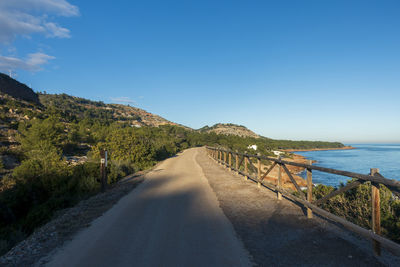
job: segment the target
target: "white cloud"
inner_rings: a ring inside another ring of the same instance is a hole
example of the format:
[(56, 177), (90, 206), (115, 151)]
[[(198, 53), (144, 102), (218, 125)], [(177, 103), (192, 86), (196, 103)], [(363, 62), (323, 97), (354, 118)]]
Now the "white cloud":
[[(39, 34), (49, 38), (71, 38), (70, 30), (61, 26), (54, 21), (54, 18), (58, 16), (66, 17), (79, 16), (79, 8), (71, 4), (66, 0), (0, 0), (0, 43), (6, 46), (10, 46), (15, 38), (19, 36), (30, 38), (35, 34)], [(8, 55), (3, 55), (0, 52), (0, 71), (5, 71), (21, 69), (31, 71), (38, 71), (42, 69), (42, 65), (55, 58), (55, 57), (39, 52), (30, 54), (24, 59), (17, 57), (15, 48), (8, 50)]]
[(48, 12), (67, 17), (71, 16), (75, 16), (79, 15), (79, 8), (71, 4), (64, 0), (2, 0), (0, 3), (0, 8), (10, 9), (14, 9), (23, 10), (27, 12), (39, 12), (43, 11)]
[(137, 105), (137, 103), (135, 101), (128, 97), (110, 97), (111, 101), (118, 103), (129, 104), (133, 105)]
[(39, 52), (35, 53), (33, 53), (28, 55), (27, 59), (22, 59), (14, 57), (9, 57), (0, 55), (0, 71), (6, 72), (10, 70), (21, 69), (31, 71), (38, 71), (42, 69), (41, 66), (48, 63), (49, 60), (55, 59), (55, 57)]
[(79, 8), (70, 4), (64, 0), (0, 0), (0, 42), (6, 44), (10, 43), (18, 36), (23, 36), (28, 37), (34, 34), (42, 34), (47, 37), (68, 38), (70, 37), (70, 31), (67, 29), (60, 26), (56, 23), (48, 20), (50, 15), (69, 17), (79, 15)]
[(49, 37), (68, 38), (70, 37), (70, 32), (68, 29), (61, 27), (56, 24), (52, 22), (48, 22), (50, 23), (45, 23), (45, 26), (47, 30), (47, 32), (46, 36)]

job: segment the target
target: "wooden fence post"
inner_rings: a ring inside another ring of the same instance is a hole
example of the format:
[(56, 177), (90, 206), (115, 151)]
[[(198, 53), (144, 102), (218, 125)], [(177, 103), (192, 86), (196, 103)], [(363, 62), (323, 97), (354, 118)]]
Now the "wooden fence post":
[(246, 158), (244, 160), (245, 166), (244, 174), (245, 173), (244, 179), (247, 181), (248, 177), (248, 159), (245, 155), (244, 157)]
[(107, 179), (107, 173), (106, 169), (107, 165), (107, 150), (102, 149), (100, 152), (101, 159), (100, 164), (101, 183), (101, 191), (104, 192), (106, 191)]
[[(310, 203), (312, 203), (312, 186), (313, 188), (312, 179), (312, 171), (311, 169), (307, 169), (307, 201)], [(307, 208), (307, 218), (311, 219), (312, 217), (313, 219), (313, 214), (311, 209), (309, 208)], [(309, 160), (308, 163), (310, 165), (312, 164), (312, 160)]]
[[(372, 197), (371, 199), (372, 203), (372, 231), (376, 234), (381, 235), (381, 226), (380, 205), (380, 194), (378, 186), (380, 185), (373, 183), (371, 183), (372, 191), (371, 189)], [(374, 253), (379, 256), (381, 255), (381, 248), (380, 243), (373, 239), (373, 243)], [(379, 169), (375, 168), (371, 168), (370, 171), (370, 175), (373, 176), (378, 173), (379, 173)]]
[[(278, 165), (278, 174), (277, 185), (279, 190), (283, 189), (282, 188), (281, 173), (281, 167), (282, 169), (280, 162)], [(282, 200), (282, 195), (278, 190), (277, 195), (278, 200)], [(281, 156), (279, 156), (278, 159), (281, 160)]]
[(229, 152), (229, 167), (230, 171), (232, 167), (232, 154), (233, 153)]
[[(257, 178), (258, 182), (257, 183), (259, 189), (261, 186), (261, 162), (260, 158), (257, 158)], [(259, 152), (258, 155), (260, 155)]]
[(236, 167), (236, 173), (239, 174), (239, 160), (238, 151), (236, 151), (235, 159)]
[(224, 152), (224, 165), (226, 168), (227, 158), (227, 152)]

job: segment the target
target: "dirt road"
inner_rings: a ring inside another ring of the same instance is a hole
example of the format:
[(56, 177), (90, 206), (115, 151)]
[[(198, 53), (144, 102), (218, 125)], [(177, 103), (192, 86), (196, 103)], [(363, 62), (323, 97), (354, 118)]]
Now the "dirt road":
[(196, 156), (200, 153), (202, 149), (189, 149), (178, 156), (165, 161), (153, 171), (146, 175), (145, 181), (101, 217), (94, 221), (90, 227), (82, 231), (55, 253), (47, 266), (251, 266), (248, 253), (236, 236), (231, 224), (220, 208), (216, 197), (196, 160)]

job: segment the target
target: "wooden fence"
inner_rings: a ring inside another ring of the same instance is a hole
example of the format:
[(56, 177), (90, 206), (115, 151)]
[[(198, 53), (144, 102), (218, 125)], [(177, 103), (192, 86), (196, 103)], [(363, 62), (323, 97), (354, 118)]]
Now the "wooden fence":
[[(313, 166), (311, 161), (306, 164), (282, 160), (280, 157), (276, 158), (258, 155), (254, 155), (236, 152), (220, 148), (210, 147), (206, 147), (209, 156), (215, 160), (220, 164), (235, 172), (244, 176), (245, 180), (250, 179), (257, 183), (259, 187), (264, 186), (276, 192), (278, 200), (282, 200), (282, 195), (289, 199), (304, 205), (307, 210), (307, 217), (311, 219), (314, 212), (333, 221), (340, 223), (345, 227), (365, 237), (372, 239), (375, 255), (381, 255), (381, 246), (383, 246), (393, 253), (400, 255), (400, 245), (386, 238), (381, 236), (380, 201), (379, 185), (383, 184), (396, 194), (400, 193), (400, 182), (395, 180), (388, 179), (379, 174), (378, 169), (371, 169), (370, 174), (368, 175), (345, 171), (321, 167), (317, 166)], [(331, 213), (317, 206), (331, 198), (354, 188), (367, 181), (371, 182), (372, 188), (371, 192), (372, 206), (372, 229), (368, 230)], [(313, 200), (312, 187), (312, 171), (314, 170), (354, 178), (355, 180), (317, 200)], [(307, 171), (307, 194), (304, 193), (287, 167), (288, 165), (303, 168)], [(290, 191), (283, 188), (282, 177), (282, 172), (285, 172), (296, 189), (298, 197)], [(278, 165), (277, 181), (276, 185), (266, 181), (265, 178)], [(272, 163), (266, 172), (262, 173), (261, 162), (263, 159)]]

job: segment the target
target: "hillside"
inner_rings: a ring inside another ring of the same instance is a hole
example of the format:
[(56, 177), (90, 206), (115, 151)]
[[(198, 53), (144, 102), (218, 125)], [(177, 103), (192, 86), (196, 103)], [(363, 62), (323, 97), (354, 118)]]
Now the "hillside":
[(16, 139), (19, 124), (24, 121), (28, 121), (36, 116), (39, 117), (43, 115), (43, 108), (39, 103), (22, 100), (0, 91), (0, 164), (0, 177), (8, 173), (20, 163), (18, 148), (19, 144)]
[(145, 126), (153, 126), (157, 127), (161, 125), (179, 125), (169, 121), (159, 116), (138, 108), (119, 104), (106, 104), (100, 101), (93, 101), (78, 97), (72, 96), (65, 94), (49, 94), (39, 93), (40, 102), (47, 108), (56, 108), (61, 111), (63, 115), (71, 119), (77, 120), (88, 118), (94, 119), (107, 120), (128, 123), (132, 126), (138, 127)]
[[(84, 120), (96, 121), (103, 124), (118, 123), (123, 124), (127, 124), (133, 127), (153, 126), (158, 127), (162, 125), (178, 125), (159, 116), (138, 108), (119, 104), (106, 104), (102, 102), (88, 100), (83, 98), (71, 96), (64, 94), (52, 94), (36, 93), (30, 88), (5, 74), (0, 73), (0, 164), (0, 178), (4, 175), (10, 173), (15, 167), (19, 165), (22, 159), (19, 147), (18, 136), (20, 133), (18, 129), (21, 124), (29, 123), (34, 119), (42, 120), (51, 116), (56, 115), (66, 126), (66, 132), (70, 131), (70, 124)], [(90, 148), (85, 146), (86, 151)]]
[(14, 98), (18, 99), (23, 100), (37, 104), (39, 103), (39, 99), (36, 93), (30, 88), (24, 84), (21, 83), (7, 75), (2, 73), (0, 73), (0, 92), (6, 94), (13, 97)]
[(247, 128), (245, 126), (233, 124), (231, 123), (219, 123), (210, 127), (206, 126), (198, 130), (199, 132), (206, 133), (213, 133), (227, 135), (233, 135), (241, 137), (245, 137), (260, 138), (260, 136)]

